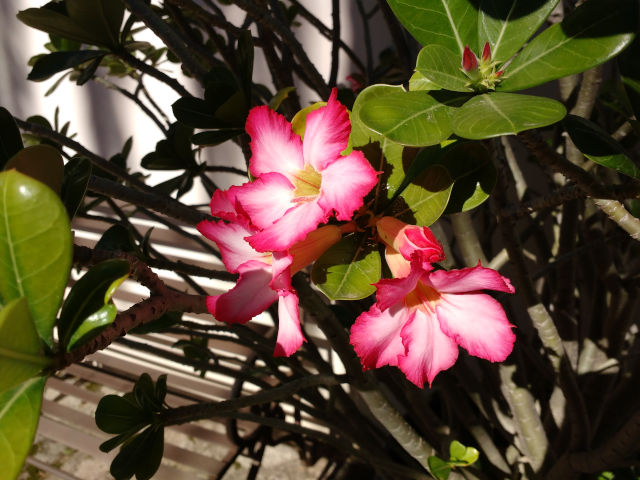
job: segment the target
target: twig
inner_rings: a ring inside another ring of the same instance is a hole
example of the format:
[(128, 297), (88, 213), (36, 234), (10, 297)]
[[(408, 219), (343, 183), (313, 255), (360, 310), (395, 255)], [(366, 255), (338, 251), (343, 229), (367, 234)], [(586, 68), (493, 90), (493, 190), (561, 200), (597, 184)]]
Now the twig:
[(340, 41), (341, 30), (340, 19), (340, 4), (339, 0), (332, 0), (332, 20), (333, 28), (331, 36), (332, 45), (331, 60), (331, 67), (328, 84), (330, 88), (336, 86), (337, 77), (339, 65)]
[(177, 93), (181, 96), (191, 97), (192, 96), (177, 80), (167, 75), (163, 72), (150, 65), (131, 54), (124, 49), (115, 53), (116, 55), (132, 67), (156, 79), (172, 88)]

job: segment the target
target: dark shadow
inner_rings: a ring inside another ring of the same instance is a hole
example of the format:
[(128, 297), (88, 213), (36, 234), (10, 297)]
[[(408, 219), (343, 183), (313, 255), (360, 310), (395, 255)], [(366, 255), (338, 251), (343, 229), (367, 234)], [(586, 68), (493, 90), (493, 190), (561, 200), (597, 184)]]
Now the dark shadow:
[(543, 0), (471, 0), (471, 2), (478, 11), (483, 11), (490, 17), (503, 20), (509, 18), (514, 20), (525, 16), (539, 9), (547, 2)]

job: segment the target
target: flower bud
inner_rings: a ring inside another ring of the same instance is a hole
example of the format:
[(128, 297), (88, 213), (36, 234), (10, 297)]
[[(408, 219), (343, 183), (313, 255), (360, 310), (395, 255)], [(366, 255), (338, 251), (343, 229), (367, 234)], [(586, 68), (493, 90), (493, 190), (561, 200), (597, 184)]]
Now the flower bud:
[(406, 224), (403, 222), (392, 217), (384, 217), (377, 221), (376, 225), (379, 235), (383, 242), (394, 250), (398, 252), (407, 260), (411, 260), (412, 255), (417, 253), (421, 261), (428, 263), (432, 263), (442, 261), (445, 257), (442, 247), (429, 228)]
[(464, 49), (462, 60), (462, 68), (467, 72), (473, 71), (477, 69), (478, 65), (478, 61), (476, 56), (470, 49), (467, 44)]

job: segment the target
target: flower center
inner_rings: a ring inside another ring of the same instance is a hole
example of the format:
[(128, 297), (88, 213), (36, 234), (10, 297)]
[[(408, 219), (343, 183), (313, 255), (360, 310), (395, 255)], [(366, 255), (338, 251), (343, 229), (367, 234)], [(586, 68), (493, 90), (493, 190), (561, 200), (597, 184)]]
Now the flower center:
[(435, 312), (435, 307), (439, 300), (441, 295), (437, 290), (419, 281), (415, 289), (405, 297), (405, 303), (408, 308), (419, 308), (426, 312)]
[(322, 180), (322, 176), (309, 164), (307, 164), (304, 169), (297, 172), (293, 175), (294, 179), (293, 183), (295, 187), (294, 194), (295, 198), (316, 196), (319, 194)]

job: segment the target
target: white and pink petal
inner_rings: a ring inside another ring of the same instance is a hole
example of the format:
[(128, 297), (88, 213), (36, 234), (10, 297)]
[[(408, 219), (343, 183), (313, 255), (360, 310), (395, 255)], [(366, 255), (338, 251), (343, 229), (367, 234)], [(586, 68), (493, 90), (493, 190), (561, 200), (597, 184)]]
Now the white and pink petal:
[(268, 227), (281, 218), (286, 212), (297, 204), (293, 202), (293, 195), (294, 187), (288, 179), (279, 173), (267, 173), (254, 181), (243, 185), (236, 193), (237, 200), (241, 208), (248, 216), (252, 224), (259, 229), (263, 229)]
[(298, 297), (294, 290), (290, 292), (284, 292), (280, 294), (278, 309), (278, 331), (274, 353), (274, 356), (289, 356), (297, 351), (305, 340), (300, 327), (298, 303)]
[(495, 270), (483, 267), (479, 263), (478, 266), (449, 271), (441, 270), (435, 271), (429, 274), (429, 282), (439, 291), (447, 293), (460, 293), (475, 292), (483, 290), (491, 290), (509, 293), (514, 293), (515, 291), (508, 278), (501, 275)]

